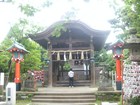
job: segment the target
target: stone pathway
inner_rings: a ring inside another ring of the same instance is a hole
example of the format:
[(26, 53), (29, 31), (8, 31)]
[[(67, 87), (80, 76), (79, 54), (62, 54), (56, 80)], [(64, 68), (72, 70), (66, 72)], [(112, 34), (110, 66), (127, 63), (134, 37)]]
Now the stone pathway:
[(96, 88), (85, 87), (87, 86), (83, 87), (71, 87), (73, 88), (69, 87), (59, 87), (45, 88), (38, 88), (38, 92), (46, 92), (47, 93), (51, 92), (58, 93), (65, 92), (69, 93), (76, 92), (97, 92), (98, 89)]
[(6, 102), (0, 102), (0, 105), (6, 105)]
[(95, 105), (94, 103), (96, 100), (96, 94), (95, 96), (94, 92), (97, 92), (97, 88), (83, 87), (53, 87), (51, 88), (38, 88), (38, 92), (36, 92), (36, 93), (32, 99), (32, 101), (33, 105)]
[(102, 102), (102, 104), (100, 105), (119, 105), (116, 103), (112, 103), (106, 102)]

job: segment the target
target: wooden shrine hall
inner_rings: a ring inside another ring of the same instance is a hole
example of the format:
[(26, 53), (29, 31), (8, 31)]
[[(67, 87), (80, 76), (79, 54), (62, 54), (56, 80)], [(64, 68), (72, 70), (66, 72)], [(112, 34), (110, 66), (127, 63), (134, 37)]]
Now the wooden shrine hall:
[[(74, 21), (60, 21), (55, 23), (49, 27), (44, 31), (40, 33), (38, 33), (34, 35), (30, 35), (31, 39), (38, 43), (39, 44), (43, 47), (48, 50), (49, 63), (48, 72), (48, 86), (50, 87), (55, 86), (59, 82), (63, 82), (68, 81), (68, 74), (67, 76), (68, 71), (64, 69), (64, 65), (65, 66), (71, 65), (70, 66), (73, 70), (75, 72), (75, 76), (74, 77), (75, 81), (84, 81), (88, 80), (90, 82), (90, 86), (95, 86), (95, 80), (96, 76), (95, 72), (94, 53), (94, 51), (98, 51), (102, 49), (109, 33), (111, 32), (109, 31), (94, 30), (87, 25), (79, 21), (72, 20)], [(57, 31), (57, 30), (62, 30), (58, 32)]]

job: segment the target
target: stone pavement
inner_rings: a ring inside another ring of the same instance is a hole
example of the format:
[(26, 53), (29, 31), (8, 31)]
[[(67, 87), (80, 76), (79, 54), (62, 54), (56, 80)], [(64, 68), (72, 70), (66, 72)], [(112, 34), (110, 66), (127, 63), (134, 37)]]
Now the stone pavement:
[(52, 94), (52, 92), (56, 93), (67, 92), (65, 93), (79, 92), (97, 92), (98, 89), (96, 88), (85, 87), (87, 86), (83, 87), (57, 87), (47, 88), (49, 87), (45, 88), (38, 88), (38, 92), (43, 92), (47, 93), (51, 92)]
[(6, 105), (6, 102), (0, 102), (0, 105)]
[(116, 103), (112, 103), (106, 102), (102, 102), (102, 104), (100, 105), (119, 105)]

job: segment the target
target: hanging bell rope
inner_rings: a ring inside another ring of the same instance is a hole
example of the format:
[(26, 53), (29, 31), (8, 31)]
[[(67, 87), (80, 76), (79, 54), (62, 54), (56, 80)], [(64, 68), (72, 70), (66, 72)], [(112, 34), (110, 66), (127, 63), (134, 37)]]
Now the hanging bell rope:
[(79, 56), (77, 51), (76, 58), (79, 59)]
[[(79, 58), (84, 59), (88, 59), (88, 52), (92, 50), (60, 50), (58, 51), (51, 51), (52, 53), (52, 55), (56, 53), (57, 53), (57, 60), (60, 60), (60, 53), (64, 53), (63, 57), (64, 55), (64, 61), (68, 60), (67, 59), (66, 53), (69, 53), (68, 57), (70, 61), (72, 58), (72, 54), (74, 54), (74, 59), (81, 59)], [(82, 55), (79, 55), (79, 51), (80, 53)]]
[(57, 60), (60, 60), (60, 52), (57, 52)]
[(84, 52), (82, 50), (81, 55), (81, 59), (84, 59)]
[(72, 60), (72, 52), (69, 52), (69, 60)]
[(68, 60), (66, 58), (66, 52), (64, 52), (64, 61)]

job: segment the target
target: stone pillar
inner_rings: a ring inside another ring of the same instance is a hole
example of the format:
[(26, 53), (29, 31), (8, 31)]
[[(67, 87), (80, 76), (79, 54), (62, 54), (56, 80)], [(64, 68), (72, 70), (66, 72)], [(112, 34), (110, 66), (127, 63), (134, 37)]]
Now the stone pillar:
[(91, 61), (90, 59), (91, 72), (91, 87), (95, 87), (95, 83), (96, 85), (95, 80), (95, 64), (93, 60), (92, 60), (94, 57), (94, 51), (93, 40), (93, 36), (91, 36), (90, 42), (90, 46), (91, 50), (90, 55)]
[(48, 87), (52, 87), (53, 82), (52, 84), (53, 80), (53, 78), (52, 74), (53, 76), (52, 71), (52, 56), (51, 52), (52, 50), (52, 46), (50, 42), (48, 42), (48, 57), (50, 61), (49, 60), (48, 69)]

